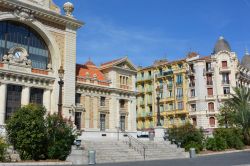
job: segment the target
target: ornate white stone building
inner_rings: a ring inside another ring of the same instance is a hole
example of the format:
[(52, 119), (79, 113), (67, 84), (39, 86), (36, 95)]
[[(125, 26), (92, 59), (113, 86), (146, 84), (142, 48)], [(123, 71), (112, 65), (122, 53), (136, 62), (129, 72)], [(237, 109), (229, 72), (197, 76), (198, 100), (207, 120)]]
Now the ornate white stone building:
[[(240, 63), (235, 52), (232, 52), (229, 43), (222, 37), (220, 37), (215, 46), (212, 54), (205, 57), (201, 57), (197, 54), (193, 53), (188, 56), (186, 60), (189, 67), (189, 74), (188, 78), (189, 82), (188, 104), (189, 114), (191, 120), (196, 127), (201, 127), (209, 132), (218, 127), (218, 124), (216, 116), (219, 114), (219, 110), (222, 105), (224, 101), (230, 98), (230, 93), (234, 93), (233, 88), (237, 86), (245, 86), (249, 87), (250, 79), (249, 70), (245, 64), (249, 65), (249, 61), (244, 64), (240, 64)], [(244, 59), (249, 59), (248, 56), (250, 55), (246, 55)]]
[(76, 30), (81, 27), (83, 23), (75, 19), (72, 15), (74, 7), (70, 2), (64, 5), (65, 14), (62, 14), (59, 8), (50, 0), (0, 0), (0, 125), (4, 125), (6, 121), (16, 109), (29, 103), (34, 103), (43, 104), (46, 108), (48, 112), (52, 113), (57, 112), (59, 91), (58, 78), (58, 69), (62, 66), (65, 71), (64, 78), (63, 99), (63, 117), (74, 120), (75, 96), (75, 76), (76, 66)]

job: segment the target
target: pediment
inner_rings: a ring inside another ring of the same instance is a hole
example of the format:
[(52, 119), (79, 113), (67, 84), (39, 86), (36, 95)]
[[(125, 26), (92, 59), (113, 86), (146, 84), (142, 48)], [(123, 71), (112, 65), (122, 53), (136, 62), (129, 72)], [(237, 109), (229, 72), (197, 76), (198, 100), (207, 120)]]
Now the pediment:
[(128, 70), (137, 71), (136, 67), (127, 59), (124, 60), (114, 65), (116, 67), (117, 67)]

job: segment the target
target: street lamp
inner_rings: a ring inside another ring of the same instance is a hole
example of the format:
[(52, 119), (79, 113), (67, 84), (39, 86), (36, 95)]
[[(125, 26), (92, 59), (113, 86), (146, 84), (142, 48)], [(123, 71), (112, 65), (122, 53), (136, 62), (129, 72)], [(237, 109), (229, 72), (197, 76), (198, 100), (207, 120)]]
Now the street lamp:
[(59, 87), (59, 94), (58, 109), (58, 115), (62, 117), (62, 88), (64, 83), (63, 79), (64, 75), (64, 70), (62, 66), (60, 66), (60, 69), (58, 71), (58, 75), (60, 80), (58, 81)]
[(160, 104), (159, 106), (160, 98), (160, 88), (159, 85), (156, 89), (156, 93), (157, 97), (156, 96), (157, 102), (157, 126), (161, 126), (160, 119)]

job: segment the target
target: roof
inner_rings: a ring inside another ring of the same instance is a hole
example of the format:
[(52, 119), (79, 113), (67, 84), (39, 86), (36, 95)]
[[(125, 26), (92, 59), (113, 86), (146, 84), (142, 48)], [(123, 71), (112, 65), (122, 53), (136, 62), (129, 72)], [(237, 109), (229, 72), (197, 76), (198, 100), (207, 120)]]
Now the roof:
[(104, 81), (106, 80), (104, 75), (100, 70), (93, 62), (89, 60), (90, 61), (88, 61), (84, 64), (83, 65), (79, 64), (76, 65), (76, 76), (84, 77), (93, 78), (98, 78), (96, 79), (100, 81)]
[(115, 63), (120, 61), (124, 59), (125, 58), (121, 58), (114, 60), (106, 62), (106, 63), (101, 64), (101, 67), (109, 66), (115, 64)]
[(226, 51), (231, 52), (231, 48), (229, 44), (224, 38), (224, 37), (221, 36), (217, 41), (215, 45), (213, 53), (216, 54), (221, 51)]
[(241, 63), (243, 66), (249, 69), (250, 69), (250, 54), (248, 53), (246, 53), (243, 57)]

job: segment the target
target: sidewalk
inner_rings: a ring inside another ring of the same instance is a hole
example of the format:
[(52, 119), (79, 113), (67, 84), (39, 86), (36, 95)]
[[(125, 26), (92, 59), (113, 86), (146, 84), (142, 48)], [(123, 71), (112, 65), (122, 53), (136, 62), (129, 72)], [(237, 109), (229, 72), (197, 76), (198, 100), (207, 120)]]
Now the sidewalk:
[(248, 149), (238, 150), (234, 150), (220, 151), (216, 152), (210, 151), (207, 152), (209, 153), (197, 154), (197, 156), (208, 156), (212, 155), (225, 154), (233, 153), (242, 152), (250, 151), (250, 148), (246, 148)]
[(63, 166), (72, 166), (72, 162), (19, 162), (15, 163), (0, 163), (0, 166), (27, 166), (25, 165), (32, 166), (40, 166), (38, 165), (45, 166), (60, 166), (58, 165)]

